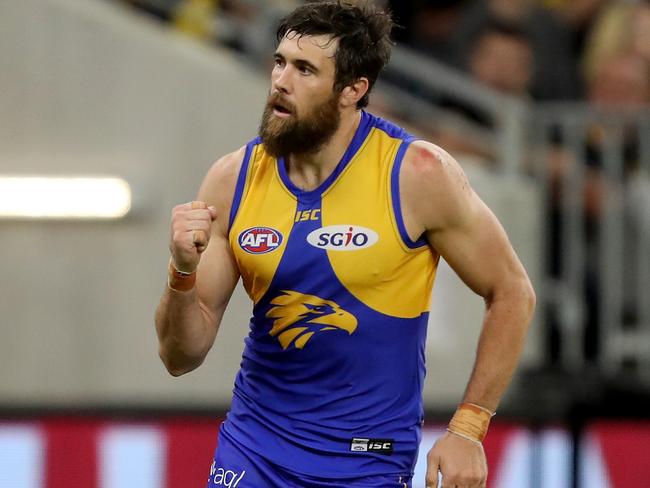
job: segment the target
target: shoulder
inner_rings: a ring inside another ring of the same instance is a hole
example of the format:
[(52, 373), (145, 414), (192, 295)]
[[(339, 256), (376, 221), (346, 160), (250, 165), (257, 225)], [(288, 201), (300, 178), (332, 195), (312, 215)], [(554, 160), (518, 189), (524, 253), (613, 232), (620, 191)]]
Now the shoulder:
[(467, 178), (459, 163), (450, 154), (440, 147), (427, 141), (417, 140), (411, 143), (404, 156), (400, 176), (404, 181), (407, 190), (411, 190), (420, 197), (427, 196), (435, 198), (437, 194), (444, 197), (451, 196), (458, 192), (466, 192), (470, 190)]
[(418, 140), (411, 143), (404, 156), (400, 173), (400, 194), (416, 220), (427, 230), (432, 230), (438, 227), (444, 227), (451, 222), (456, 222), (464, 207), (473, 200), (475, 196), (466, 176), (460, 165), (448, 152), (436, 145), (426, 141)]
[(202, 185), (201, 191), (205, 193), (205, 197), (212, 198), (217, 198), (225, 193), (234, 194), (236, 182), (243, 162), (245, 151), (245, 146), (235, 151), (228, 153), (214, 162), (208, 171)]
[(237, 181), (243, 163), (246, 147), (245, 145), (237, 150), (223, 156), (213, 163), (207, 173), (201, 185), (198, 196), (198, 199), (216, 207), (220, 215), (229, 215), (230, 209), (234, 195)]
[(223, 156), (213, 163), (207, 173), (205, 178), (205, 182), (215, 186), (222, 190), (226, 190), (231, 185), (233, 190), (243, 162), (246, 146), (243, 146), (237, 150)]
[(409, 146), (404, 157), (403, 166), (405, 174), (415, 176), (419, 178), (426, 178), (450, 176), (461, 171), (460, 166), (454, 158), (442, 148), (432, 143), (422, 140), (415, 140)]

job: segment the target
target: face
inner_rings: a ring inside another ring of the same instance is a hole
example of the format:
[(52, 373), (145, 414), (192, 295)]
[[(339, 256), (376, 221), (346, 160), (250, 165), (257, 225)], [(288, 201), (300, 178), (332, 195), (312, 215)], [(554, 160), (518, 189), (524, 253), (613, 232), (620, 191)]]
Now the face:
[(593, 104), (618, 107), (638, 107), (650, 102), (650, 79), (647, 65), (641, 57), (632, 56), (611, 59), (601, 67), (589, 88), (589, 99)]
[(488, 8), (499, 17), (507, 20), (516, 21), (520, 21), (529, 14), (533, 3), (531, 0), (488, 0)]
[(639, 5), (634, 13), (632, 31), (632, 41), (634, 50), (648, 62), (650, 59), (650, 4), (645, 4), (643, 5)]
[(290, 31), (281, 41), (275, 53), (274, 66), (271, 77), (271, 87), (260, 126), (260, 134), (268, 153), (275, 157), (316, 152), (329, 140), (339, 127), (340, 119), (339, 93), (334, 91), (335, 71), (334, 57), (338, 43), (327, 36), (300, 36)]
[(526, 94), (532, 74), (532, 51), (526, 43), (516, 38), (494, 33), (485, 35), (480, 39), (471, 59), (471, 70), (474, 77), (480, 82), (503, 93), (520, 96)]

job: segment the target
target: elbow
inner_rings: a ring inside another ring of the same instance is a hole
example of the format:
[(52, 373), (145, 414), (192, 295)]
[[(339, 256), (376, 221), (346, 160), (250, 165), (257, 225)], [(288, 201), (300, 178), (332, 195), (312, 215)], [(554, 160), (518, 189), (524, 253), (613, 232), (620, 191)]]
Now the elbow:
[(192, 371), (192, 369), (171, 365), (169, 363), (165, 363), (165, 366), (169, 374), (173, 377), (179, 377), (183, 375)]
[(189, 372), (188, 370), (180, 369), (176, 369), (168, 367), (167, 366), (167, 370), (169, 374), (173, 377), (179, 377)]
[(524, 276), (519, 286), (520, 302), (522, 308), (524, 312), (526, 324), (530, 324), (535, 311), (537, 300), (536, 293), (532, 284), (527, 276)]
[(487, 296), (485, 300), (488, 308), (490, 308), (496, 303), (506, 304), (507, 308), (516, 314), (520, 319), (522, 324), (528, 325), (532, 319), (536, 306), (537, 299), (535, 291), (527, 275), (523, 273), (504, 284), (492, 293)]
[(168, 373), (174, 377), (179, 377), (192, 371), (202, 364), (204, 358), (192, 358), (185, 356), (176, 354), (172, 354), (166, 351), (161, 347), (159, 351), (159, 356)]
[(525, 304), (526, 302), (528, 312), (531, 317), (534, 313), (536, 307), (537, 301), (536, 293), (532, 284), (528, 278), (526, 278), (525, 293), (526, 297)]

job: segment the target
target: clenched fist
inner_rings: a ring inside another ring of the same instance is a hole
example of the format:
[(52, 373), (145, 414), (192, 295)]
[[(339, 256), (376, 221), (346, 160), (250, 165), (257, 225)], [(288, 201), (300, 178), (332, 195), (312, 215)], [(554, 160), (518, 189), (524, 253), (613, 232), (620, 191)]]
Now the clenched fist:
[[(439, 439), (428, 453), (427, 462), (426, 488), (485, 488), (487, 476), (487, 465), (483, 448), (481, 443), (468, 440), (449, 432)], [(442, 473), (442, 486), (438, 482), (438, 472)]]
[(207, 248), (213, 223), (217, 216), (216, 208), (200, 201), (195, 201), (175, 206), (172, 211), (170, 249), (174, 266), (179, 272), (190, 273), (197, 269), (201, 254)]

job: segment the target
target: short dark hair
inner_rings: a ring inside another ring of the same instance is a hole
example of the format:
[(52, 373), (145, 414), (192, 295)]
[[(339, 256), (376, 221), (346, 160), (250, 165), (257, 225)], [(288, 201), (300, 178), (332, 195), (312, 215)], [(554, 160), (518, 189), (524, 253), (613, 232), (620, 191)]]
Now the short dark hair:
[(368, 1), (363, 4), (355, 4), (339, 0), (314, 2), (298, 7), (281, 21), (276, 33), (278, 43), (290, 32), (294, 32), (299, 36), (330, 35), (339, 42), (335, 57), (335, 76), (334, 89), (338, 91), (364, 77), (369, 81), (369, 90), (357, 103), (357, 108), (362, 108), (368, 105), (369, 94), (380, 73), (389, 60), (393, 43), (390, 36), (394, 24), (389, 12), (378, 9)]
[(520, 23), (513, 21), (509, 21), (490, 16), (484, 21), (473, 34), (470, 39), (472, 47), (471, 50), (475, 50), (479, 42), (491, 35), (496, 35), (512, 39), (526, 45), (531, 46), (531, 41), (529, 33), (525, 26)]

